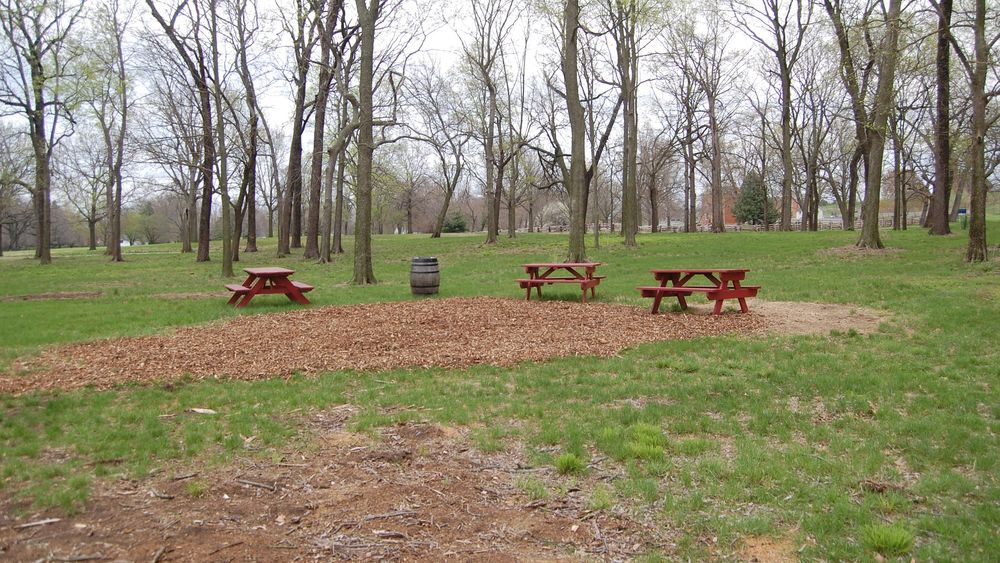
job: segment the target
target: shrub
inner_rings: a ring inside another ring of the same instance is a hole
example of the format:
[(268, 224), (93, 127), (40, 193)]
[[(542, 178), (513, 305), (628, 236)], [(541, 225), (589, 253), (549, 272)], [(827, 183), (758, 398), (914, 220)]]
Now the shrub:
[(460, 212), (453, 212), (448, 214), (443, 224), (442, 231), (448, 233), (468, 232), (468, 226), (465, 218)]

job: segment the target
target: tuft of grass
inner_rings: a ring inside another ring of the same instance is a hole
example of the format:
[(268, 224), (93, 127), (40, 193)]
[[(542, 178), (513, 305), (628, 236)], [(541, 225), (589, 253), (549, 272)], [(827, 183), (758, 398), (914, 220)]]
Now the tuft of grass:
[(194, 480), (187, 483), (185, 487), (186, 493), (193, 498), (199, 498), (206, 494), (209, 489), (208, 485), (204, 482), (199, 480)]
[(906, 554), (912, 548), (914, 537), (911, 532), (896, 524), (891, 525), (873, 524), (862, 529), (862, 542), (866, 548), (887, 557), (896, 557)]
[(497, 426), (490, 426), (486, 428), (480, 428), (474, 429), (471, 433), (471, 438), (477, 449), (484, 453), (495, 453), (503, 451), (506, 449), (504, 441), (507, 436), (511, 434), (509, 430), (503, 427)]
[(584, 460), (573, 453), (565, 453), (558, 456), (555, 461), (555, 467), (560, 474), (575, 474), (580, 473), (586, 469), (586, 464)]
[(529, 477), (520, 479), (516, 483), (516, 487), (527, 495), (532, 501), (549, 499), (550, 493), (544, 482), (536, 478)]
[(611, 507), (613, 499), (612, 491), (604, 485), (599, 483), (592, 491), (588, 504), (589, 510), (605, 510)]

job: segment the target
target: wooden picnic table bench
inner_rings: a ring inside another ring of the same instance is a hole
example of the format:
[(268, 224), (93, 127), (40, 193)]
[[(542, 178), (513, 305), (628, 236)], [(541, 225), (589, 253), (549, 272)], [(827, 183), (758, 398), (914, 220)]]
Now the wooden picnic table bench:
[[(745, 286), (741, 283), (745, 278), (748, 269), (702, 268), (700, 269), (656, 269), (650, 270), (660, 285), (639, 287), (642, 297), (650, 297), (654, 299), (651, 314), (657, 314), (663, 296), (676, 297), (682, 310), (687, 308), (686, 298), (697, 292), (705, 293), (707, 298), (715, 302), (713, 314), (721, 314), (725, 299), (737, 299), (742, 313), (748, 312), (746, 298), (756, 296), (760, 286)], [(687, 285), (694, 277), (704, 277), (711, 285)]]
[[(516, 280), (522, 289), (526, 289), (526, 300), (530, 300), (531, 291), (534, 287), (540, 299), (542, 285), (562, 283), (571, 283), (580, 285), (582, 292), (582, 302), (587, 303), (587, 292), (589, 288), (592, 297), (596, 296), (595, 287), (607, 276), (599, 276), (595, 275), (596, 268), (602, 264), (598, 262), (566, 262), (564, 263), (539, 263), (523, 264), (524, 268), (529, 277)], [(554, 276), (555, 272), (560, 274)]]
[(238, 308), (245, 307), (254, 296), (262, 294), (284, 294), (292, 301), (302, 304), (309, 304), (310, 302), (303, 294), (314, 289), (314, 286), (288, 278), (295, 270), (277, 267), (262, 267), (260, 268), (245, 268), (244, 271), (249, 275), (242, 284), (225, 284), (226, 289), (233, 293), (227, 304), (234, 305)]

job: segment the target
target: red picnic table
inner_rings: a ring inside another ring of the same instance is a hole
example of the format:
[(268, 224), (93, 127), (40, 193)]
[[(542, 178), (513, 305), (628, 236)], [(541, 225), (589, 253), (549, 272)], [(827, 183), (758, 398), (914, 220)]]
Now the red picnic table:
[[(586, 304), (587, 296), (587, 290), (590, 289), (592, 296), (596, 296), (595, 288), (605, 276), (596, 276), (595, 271), (601, 262), (564, 262), (560, 263), (540, 263), (522, 264), (529, 278), (516, 280), (522, 289), (526, 289), (526, 300), (530, 300), (531, 288), (535, 288), (540, 299), (542, 285), (559, 283), (573, 283), (581, 285), (582, 295), (582, 301)], [(561, 274), (553, 276), (557, 272)]]
[(312, 290), (313, 286), (298, 281), (290, 280), (289, 276), (294, 274), (294, 270), (278, 267), (244, 268), (248, 276), (242, 285), (236, 284), (226, 284), (226, 289), (234, 293), (227, 304), (234, 305), (238, 308), (245, 307), (254, 296), (261, 294), (284, 294), (292, 301), (302, 304), (307, 304), (311, 302), (302, 294)]
[[(746, 298), (756, 296), (760, 286), (744, 286), (740, 283), (745, 279), (747, 269), (704, 268), (702, 269), (655, 269), (651, 270), (655, 278), (660, 282), (660, 286), (648, 287), (638, 287), (643, 297), (653, 297), (652, 315), (657, 313), (663, 296), (676, 296), (682, 309), (687, 309), (686, 297), (696, 292), (704, 292), (709, 300), (715, 301), (713, 314), (720, 315), (725, 299), (737, 299), (742, 313), (748, 312)], [(686, 285), (697, 276), (704, 277), (712, 285)]]

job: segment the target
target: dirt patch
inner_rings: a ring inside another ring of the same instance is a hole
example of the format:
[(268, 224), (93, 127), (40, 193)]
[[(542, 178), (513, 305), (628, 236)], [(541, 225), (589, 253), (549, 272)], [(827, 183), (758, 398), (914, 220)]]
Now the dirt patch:
[[(466, 431), (427, 424), (399, 425), (384, 429), (380, 439), (357, 435), (347, 443), (325, 441), (323, 429), (352, 410), (343, 407), (316, 415), (306, 423), (316, 430), (318, 448), (288, 456), (280, 462), (243, 460), (240, 465), (210, 471), (200, 468), (171, 470), (142, 481), (112, 480), (99, 482), (84, 512), (71, 518), (42, 512), (14, 518), (18, 505), (0, 496), (0, 558), (22, 561), (95, 559), (149, 561), (267, 561), (311, 558), (326, 560), (440, 560), (448, 558), (481, 561), (628, 559), (653, 550), (669, 553), (668, 531), (633, 519), (623, 510), (588, 510), (587, 493), (574, 486), (543, 501), (533, 501), (516, 487), (524, 474), (561, 479), (548, 468), (525, 468), (515, 451), (488, 456), (468, 448)], [(54, 517), (57, 521), (23, 528)]]
[(0, 377), (0, 392), (13, 393), (56, 388), (67, 389), (89, 386), (106, 389), (125, 382), (167, 381), (189, 376), (196, 379), (218, 377), (248, 380), (345, 369), (378, 370), (412, 366), (463, 367), (475, 364), (509, 365), (561, 356), (585, 355), (612, 356), (626, 348), (651, 341), (731, 334), (761, 334), (769, 328), (765, 317), (756, 313), (713, 316), (682, 314), (651, 315), (643, 308), (626, 305), (556, 301), (528, 301), (484, 297), (442, 299), (313, 308), (274, 314), (244, 316), (206, 325), (180, 328), (166, 335), (108, 339), (49, 348), (37, 357), (14, 363), (11, 372)]
[(100, 292), (54, 292), (48, 293), (8, 296), (4, 297), (0, 300), (5, 302), (24, 301), (62, 300), (93, 298), (99, 297), (103, 294)]
[(760, 536), (752, 536), (743, 539), (738, 552), (740, 560), (749, 562), (772, 563), (793, 563), (799, 561), (794, 543), (791, 537), (776, 538)]
[(879, 249), (863, 248), (852, 245), (851, 246), (821, 249), (816, 253), (821, 256), (832, 257), (837, 257), (848, 260), (854, 260), (873, 257), (895, 255), (905, 251), (900, 248), (885, 248)]
[(833, 331), (847, 332), (853, 330), (861, 334), (876, 333), (880, 324), (890, 318), (888, 313), (851, 305), (798, 302), (758, 301), (752, 302), (751, 309), (766, 319), (771, 331), (776, 333), (805, 335), (812, 334), (827, 334)]
[(158, 299), (175, 300), (188, 299), (192, 300), (205, 299), (217, 299), (224, 298), (228, 299), (232, 295), (226, 292), (187, 292), (183, 293), (163, 293), (153, 294), (148, 297)]

